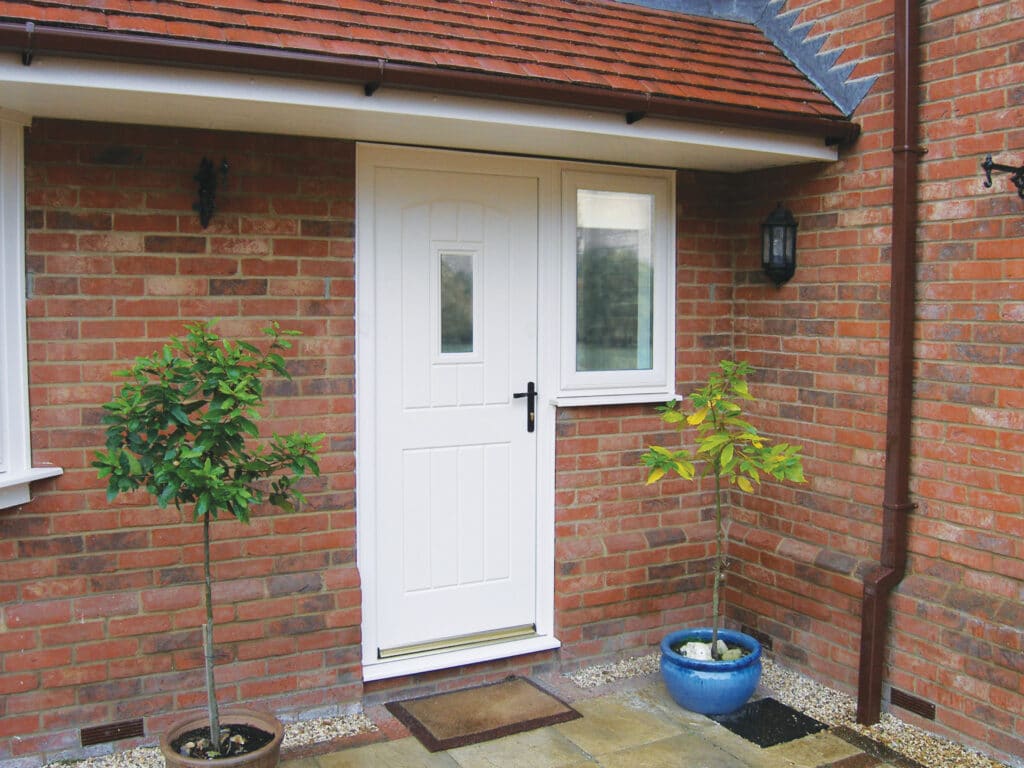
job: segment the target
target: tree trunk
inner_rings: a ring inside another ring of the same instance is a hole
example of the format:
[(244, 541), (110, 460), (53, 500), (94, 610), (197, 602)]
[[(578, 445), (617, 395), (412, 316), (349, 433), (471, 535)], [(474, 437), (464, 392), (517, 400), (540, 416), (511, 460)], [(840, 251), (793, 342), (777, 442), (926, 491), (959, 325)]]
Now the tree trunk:
[(206, 623), (203, 627), (203, 639), (205, 666), (205, 670), (210, 726), (210, 736), (212, 747), (215, 751), (220, 751), (220, 732), (219, 711), (216, 695), (216, 690), (214, 674), (214, 654), (213, 635), (214, 623), (211, 580), (210, 545), (210, 513), (206, 512), (204, 518), (204, 566), (205, 586), (204, 593), (206, 613)]
[(720, 658), (717, 647), (720, 618), (720, 591), (724, 568), (722, 503), (721, 502), (721, 482), (720, 467), (716, 462), (715, 473), (715, 511), (716, 533), (714, 564), (714, 574), (712, 600), (712, 645), (711, 650), (712, 658)]

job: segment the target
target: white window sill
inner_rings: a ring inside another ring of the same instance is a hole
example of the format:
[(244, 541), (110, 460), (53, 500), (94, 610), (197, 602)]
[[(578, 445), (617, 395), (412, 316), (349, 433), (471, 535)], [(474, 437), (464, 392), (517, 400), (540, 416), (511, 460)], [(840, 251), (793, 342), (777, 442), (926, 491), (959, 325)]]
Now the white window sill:
[(63, 471), (61, 467), (50, 466), (48, 467), (34, 467), (15, 472), (6, 472), (0, 475), (0, 509), (27, 503), (31, 499), (29, 484), (32, 482), (61, 475)]
[(551, 404), (557, 407), (577, 407), (611, 405), (649, 404), (654, 403), (661, 405), (674, 400), (681, 400), (683, 396), (676, 394), (668, 394), (663, 393), (636, 393), (561, 395), (552, 400)]

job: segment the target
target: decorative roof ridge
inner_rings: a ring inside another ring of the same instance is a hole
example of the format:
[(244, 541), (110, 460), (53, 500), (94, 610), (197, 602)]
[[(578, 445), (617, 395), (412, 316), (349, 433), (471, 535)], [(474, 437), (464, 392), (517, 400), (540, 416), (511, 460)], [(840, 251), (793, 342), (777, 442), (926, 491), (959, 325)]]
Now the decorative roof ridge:
[(873, 76), (850, 79), (857, 62), (839, 65), (835, 63), (843, 52), (842, 48), (821, 52), (828, 35), (807, 36), (813, 25), (809, 23), (797, 24), (800, 9), (785, 11), (786, 0), (619, 0), (627, 3), (679, 13), (755, 24), (848, 118), (870, 90), (877, 78)]

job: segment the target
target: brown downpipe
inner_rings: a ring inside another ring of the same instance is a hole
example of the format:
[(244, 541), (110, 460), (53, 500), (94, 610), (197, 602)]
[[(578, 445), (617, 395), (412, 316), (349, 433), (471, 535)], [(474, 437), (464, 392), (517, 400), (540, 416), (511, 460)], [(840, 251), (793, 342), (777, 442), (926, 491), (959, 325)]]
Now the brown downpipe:
[(891, 259), (889, 356), (886, 453), (881, 552), (880, 564), (866, 575), (863, 584), (862, 623), (858, 691), (857, 723), (868, 725), (879, 722), (887, 633), (889, 595), (904, 577), (907, 548), (907, 516), (915, 506), (909, 499), (911, 413), (913, 378), (913, 336), (915, 281), (917, 161), (920, 151), (917, 145), (918, 117), (918, 68), (920, 0), (896, 0), (895, 21), (895, 55), (893, 161), (893, 203)]
[(645, 116), (779, 130), (822, 137), (827, 143), (851, 143), (859, 134), (860, 126), (852, 121), (824, 116), (745, 108), (679, 98), (661, 97), (599, 87), (388, 61), (249, 46), (155, 37), (25, 23), (0, 22), (0, 51), (18, 51), (26, 64), (42, 54), (175, 66), (361, 84), (369, 96), (382, 85), (431, 92), (475, 95), (521, 102), (587, 108), (632, 115), (631, 123)]

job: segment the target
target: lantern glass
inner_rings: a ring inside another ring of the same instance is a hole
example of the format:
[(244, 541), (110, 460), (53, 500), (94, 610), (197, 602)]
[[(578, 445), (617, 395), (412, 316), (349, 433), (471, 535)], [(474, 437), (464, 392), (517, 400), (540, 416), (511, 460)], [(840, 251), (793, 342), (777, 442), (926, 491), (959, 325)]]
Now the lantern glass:
[(762, 226), (762, 266), (764, 273), (779, 287), (791, 278), (795, 272), (796, 260), (795, 246), (797, 223), (790, 212), (779, 204), (776, 209), (765, 221)]

